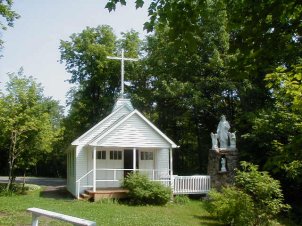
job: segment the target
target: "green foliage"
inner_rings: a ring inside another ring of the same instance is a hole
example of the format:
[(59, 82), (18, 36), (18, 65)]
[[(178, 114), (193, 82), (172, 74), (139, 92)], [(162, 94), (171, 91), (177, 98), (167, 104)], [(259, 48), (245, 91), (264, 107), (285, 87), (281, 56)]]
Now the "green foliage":
[[(109, 0), (106, 5), (105, 8), (107, 8), (109, 11), (110, 12), (115, 10), (116, 8), (116, 4), (119, 3), (123, 6), (127, 5), (126, 4), (126, 0)], [(144, 0), (135, 0), (135, 3), (136, 9), (139, 8), (141, 8), (143, 5), (144, 4)]]
[[(12, 6), (13, 2), (12, 0), (3, 0), (1, 1), (0, 2), (0, 37), (1, 35), (1, 30), (6, 30), (8, 25), (9, 26), (12, 27), (15, 19), (17, 19), (20, 17), (16, 12), (12, 10)], [(0, 38), (0, 50), (1, 50), (3, 43), (3, 42)]]
[(302, 111), (302, 62), (289, 68), (283, 67), (278, 67), (273, 73), (266, 75), (267, 87), (272, 89), (272, 94), (275, 99), (276, 97), (276, 104), (280, 105), (284, 105), (288, 107), (293, 110), (295, 110), (301, 113)]
[(158, 182), (156, 182), (149, 180), (147, 176), (139, 173), (130, 173), (132, 174), (128, 174), (124, 181), (124, 185), (123, 186), (127, 189), (129, 189), (129, 196), (131, 200), (132, 203), (136, 205), (144, 205), (148, 204), (153, 205), (165, 205), (171, 198), (171, 188), (165, 186)]
[(6, 184), (3, 183), (2, 185), (0, 182), (0, 196), (7, 196), (22, 195), (26, 195), (28, 191), (29, 192), (39, 190), (42, 188), (38, 185), (32, 184), (20, 184), (16, 183), (12, 184), (11, 189), (9, 190), (6, 189)]
[(110, 198), (103, 198), (95, 202), (102, 204), (118, 204), (119, 202), (119, 200), (118, 199)]
[(190, 202), (190, 198), (186, 195), (176, 195), (173, 200), (174, 202), (174, 203), (182, 205), (188, 204)]
[(267, 172), (263, 172), (258, 171), (258, 166), (245, 162), (241, 162), (242, 170), (237, 170), (235, 178), (235, 186), (240, 189), (247, 194), (252, 198), (254, 204), (256, 216), (255, 220), (260, 225), (268, 223), (269, 220), (274, 218), (277, 214), (284, 210), (289, 209), (289, 205), (283, 204), (284, 199), (279, 181), (274, 179)]
[(19, 75), (10, 74), (10, 80), (7, 84), (7, 94), (2, 94), (0, 97), (0, 119), (1, 133), (0, 146), (2, 150), (8, 153), (9, 173), (9, 181), (8, 188), (10, 187), (14, 177), (14, 173), (16, 169), (20, 169), (24, 172), (30, 168), (36, 165), (38, 161), (42, 159), (43, 153), (50, 153), (53, 149), (53, 144), (59, 140), (61, 135), (61, 129), (58, 123), (54, 123), (55, 118), (54, 114), (51, 110), (57, 111), (59, 108), (55, 108), (52, 106), (58, 106), (58, 102), (52, 100), (43, 96), (43, 91), (41, 87), (33, 78), (24, 76), (20, 70)]
[(254, 203), (251, 196), (240, 190), (235, 187), (224, 187), (221, 192), (219, 192), (213, 189), (209, 192), (210, 201), (206, 205), (208, 211), (218, 219), (222, 222), (227, 224), (236, 226), (247, 225), (254, 225), (255, 221)]
[(288, 68), (282, 67), (277, 68), (275, 72), (267, 75), (266, 78), (267, 86), (271, 91), (271, 95), (275, 101), (273, 106), (269, 109), (263, 110), (254, 116), (252, 120), (253, 127), (250, 133), (246, 133), (244, 137), (256, 150), (260, 150), (262, 155), (260, 153), (251, 151), (250, 155), (255, 158), (254, 162), (260, 163), (264, 165), (264, 168), (276, 175), (280, 175), (281, 174), (286, 176), (283, 180), (290, 180), (301, 186), (302, 182), (301, 177), (302, 157), (301, 153), (302, 141), (302, 120), (301, 116), (302, 112), (301, 91), (302, 84), (301, 71), (301, 63)]
[[(90, 128), (100, 120), (106, 117), (110, 112), (114, 103), (115, 98), (119, 95), (120, 89), (120, 62), (115, 60), (109, 60), (106, 56), (120, 56), (121, 47), (125, 49), (125, 57), (137, 58), (140, 51), (141, 42), (138, 37), (138, 33), (133, 30), (122, 34), (122, 39), (117, 39), (111, 27), (104, 25), (93, 28), (88, 27), (78, 34), (72, 34), (69, 40), (65, 41), (62, 40), (60, 44), (61, 62), (65, 64), (66, 69), (71, 75), (69, 82), (75, 86), (69, 91), (69, 100), (70, 110), (69, 115), (64, 122), (66, 128), (65, 139), (68, 144), (79, 135)], [(130, 80), (130, 74), (137, 69), (134, 63), (128, 61), (125, 65), (125, 81)], [(128, 87), (126, 86), (124, 91), (128, 92)]]
[(266, 172), (262, 172), (258, 171), (258, 166), (245, 162), (241, 162), (242, 170), (237, 170), (236, 173), (234, 186), (223, 188), (221, 192), (218, 192), (214, 190), (209, 193), (210, 199), (208, 206), (208, 210), (214, 214), (222, 221), (226, 221), (228, 224), (237, 225), (267, 225), (282, 211), (289, 210), (290, 206), (283, 203), (283, 195), (279, 181), (274, 179)]
[[(206, 226), (221, 225), (215, 219), (211, 218), (208, 212), (204, 209), (199, 200), (193, 200), (189, 203), (185, 205), (177, 205), (171, 204), (164, 206), (134, 206), (116, 203), (86, 202), (75, 200), (65, 193), (63, 193), (55, 198), (51, 198), (43, 191), (34, 191), (29, 193), (26, 195), (16, 195), (9, 197), (0, 197), (0, 211), (1, 215), (0, 220), (0, 225), (31, 225), (31, 214), (25, 211), (29, 207), (35, 207), (56, 212), (89, 220), (96, 221), (97, 225), (132, 225), (130, 226), (153, 225), (178, 226), (186, 225), (195, 226), (201, 225)], [(39, 225), (57, 225), (66, 226), (66, 222), (60, 221), (55, 221), (49, 218), (40, 217), (39, 220)]]
[[(0, 6), (0, 16), (3, 17), (6, 21), (8, 26), (13, 26), (13, 24), (14, 20), (19, 18), (20, 17), (17, 13), (12, 10), (12, 6), (13, 2), (12, 0), (3, 0), (5, 1), (1, 1)], [(6, 30), (8, 28), (3, 23), (1, 20), (0, 25), (0, 29)]]
[(248, 133), (244, 134), (244, 142), (248, 144), (251, 148), (246, 149), (248, 158), (270, 172), (275, 177), (279, 179), (284, 186), (285, 194), (287, 194), (287, 199), (290, 200), (293, 207), (301, 209), (302, 204), (301, 199), (296, 198), (299, 194), (302, 187), (302, 120), (301, 116), (302, 112), (301, 91), (302, 84), (301, 71), (301, 59), (297, 58), (300, 63), (289, 66), (278, 67), (274, 72), (266, 75), (265, 80), (267, 88), (270, 89), (270, 93), (274, 102), (269, 108), (264, 109), (255, 113), (250, 119), (252, 126)]
[[(177, 163), (177, 173), (200, 173), (206, 171), (207, 150), (210, 145), (210, 140), (206, 134), (210, 134), (221, 114), (226, 114), (230, 120), (237, 104), (236, 88), (233, 82), (226, 77), (226, 68), (228, 60), (229, 36), (226, 29), (227, 18), (226, 13), (219, 1), (204, 5), (195, 1), (174, 1), (170, 3), (163, 1), (160, 3), (172, 8), (169, 12), (179, 18), (193, 11), (195, 6), (204, 9), (196, 14), (193, 22), (185, 22), (180, 19), (174, 23), (183, 23), (180, 27), (173, 24), (162, 23), (154, 27), (154, 35), (149, 37), (145, 46), (147, 54), (144, 63), (144, 69), (149, 86), (145, 87), (146, 92), (139, 92), (141, 99), (145, 106), (150, 106), (147, 111), (158, 126), (162, 130), (178, 144), (180, 145), (180, 149), (175, 151), (174, 159)], [(143, 89), (138, 86), (137, 90)]]

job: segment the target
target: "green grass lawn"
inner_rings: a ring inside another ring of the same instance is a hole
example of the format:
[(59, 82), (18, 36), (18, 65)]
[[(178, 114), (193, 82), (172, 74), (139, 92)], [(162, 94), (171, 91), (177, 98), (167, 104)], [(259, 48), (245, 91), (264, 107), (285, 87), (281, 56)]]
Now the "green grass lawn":
[[(193, 200), (188, 203), (183, 205), (171, 203), (165, 206), (131, 206), (110, 201), (97, 202), (93, 203), (85, 201), (73, 200), (66, 192), (59, 195), (55, 195), (44, 191), (39, 190), (30, 192), (26, 195), (0, 196), (0, 225), (31, 225), (31, 214), (25, 211), (30, 207), (35, 207), (78, 217), (97, 222), (97, 225), (174, 225), (202, 225), (209, 226), (220, 225), (216, 220), (211, 217), (203, 207), (202, 201), (198, 200)], [(41, 217), (41, 225), (69, 225), (69, 224), (58, 221)]]

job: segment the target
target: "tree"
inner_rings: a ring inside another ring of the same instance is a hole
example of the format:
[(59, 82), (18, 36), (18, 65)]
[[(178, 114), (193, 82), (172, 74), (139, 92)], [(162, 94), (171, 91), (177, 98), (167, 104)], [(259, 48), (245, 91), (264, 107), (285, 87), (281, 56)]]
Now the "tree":
[[(272, 73), (275, 68), (283, 64), (287, 66), (292, 65), (297, 63), (297, 57), (301, 56), (301, 47), (302, 41), (301, 26), (302, 6), (302, 2), (297, 0), (281, 1), (277, 0), (261, 1), (246, 0), (240, 1), (208, 0), (199, 1), (195, 0), (191, 1), (182, 0), (168, 1), (163, 0), (161, 1), (152, 1), (149, 6), (149, 14), (150, 20), (146, 22), (145, 27), (148, 31), (152, 31), (158, 27), (169, 26), (169, 41), (178, 40), (194, 48), (201, 38), (199, 30), (204, 27), (207, 21), (205, 16), (208, 8), (212, 5), (216, 5), (216, 12), (225, 12), (227, 19), (224, 23), (216, 23), (222, 30), (226, 29), (229, 39), (224, 39), (229, 45), (228, 51), (229, 57), (225, 73), (236, 83), (236, 92), (240, 99), (241, 114), (237, 116), (241, 124), (247, 125), (240, 130), (250, 130), (250, 124), (247, 120), (253, 112), (270, 104), (271, 101), (268, 89), (265, 86), (264, 78), (266, 74)], [(117, 3), (126, 4), (126, 0), (109, 0), (106, 6), (110, 11), (115, 10)], [(136, 1), (136, 7), (141, 7), (145, 2), (141, 0)]]
[[(167, 131), (177, 131), (172, 137), (177, 137), (181, 131), (191, 136), (184, 137), (180, 145), (188, 150), (189, 146), (194, 146), (194, 135), (198, 134), (202, 137), (208, 137), (206, 130), (189, 130), (198, 124), (211, 129), (215, 123), (212, 116), (204, 113), (211, 109), (215, 114), (222, 108), (234, 114), (227, 114), (237, 131), (241, 158), (259, 164), (260, 168), (268, 170), (275, 177), (280, 179), (286, 192), (291, 192), (292, 197), (299, 194), (301, 187), (300, 179), (301, 166), (300, 162), (301, 136), (301, 108), (300, 102), (301, 84), (299, 79), (300, 73), (297, 66), (301, 65), (300, 59), (302, 54), (302, 32), (301, 28), (302, 2), (297, 0), (280, 1), (276, 0), (261, 1), (245, 0), (239, 1), (209, 0), (199, 1), (175, 0), (168, 1), (151, 1), (149, 8), (149, 20), (145, 25), (146, 30), (163, 33), (165, 27), (170, 28), (165, 34), (165, 47), (157, 48), (168, 55), (156, 53), (149, 63), (156, 65), (161, 76), (153, 80), (158, 83), (159, 91), (164, 98), (171, 93), (170, 102), (166, 99), (160, 102), (163, 106), (162, 111), (157, 107), (156, 114), (163, 119), (160, 124), (169, 119), (172, 125), (167, 126), (163, 124)], [(183, 125), (187, 123), (186, 117), (179, 117), (176, 121), (172, 114), (179, 115), (185, 112), (183, 107), (179, 112), (178, 106), (191, 106), (187, 113), (190, 117), (194, 115), (192, 109), (199, 109), (199, 120), (195, 120), (193, 126), (189, 123), (179, 131), (175, 125)], [(219, 79), (216, 86), (208, 80), (215, 68), (220, 69), (220, 74), (226, 80)], [(113, 11), (118, 3), (125, 5), (127, 0), (110, 0), (106, 7)], [(184, 57), (177, 54), (185, 49), (189, 50), (201, 48), (196, 53), (197, 59), (193, 53)], [(191, 88), (188, 84), (192, 74), (196, 74), (194, 83), (200, 90)], [(211, 59), (210, 55), (215, 56), (212, 71), (206, 59)], [(186, 67), (191, 68), (190, 73), (182, 77), (187, 79), (179, 80)], [(163, 113), (165, 109), (171, 109), (171, 105), (176, 107), (173, 113), (169, 112)], [(188, 101), (181, 103), (181, 95), (186, 96)], [(140, 7), (145, 1), (136, 1), (136, 7)], [(206, 88), (205, 84), (212, 84), (213, 89)], [(191, 107), (195, 100), (198, 104), (196, 108)], [(222, 88), (225, 81), (231, 86)], [(154, 53), (154, 48), (150, 46), (150, 54)], [(202, 98), (205, 93), (209, 95), (208, 99)], [(196, 92), (188, 94), (189, 90), (196, 90)], [(176, 59), (185, 59), (185, 63), (180, 61)], [(297, 198), (292, 198), (292, 202), (296, 202)], [(196, 61), (201, 65), (191, 63)], [(203, 145), (208, 141), (202, 140)], [(200, 45), (203, 39), (205, 44)]]
[(226, 65), (229, 57), (228, 52), (228, 35), (226, 31), (226, 11), (221, 9), (221, 4), (208, 4), (202, 14), (203, 26), (196, 26), (194, 33), (193, 47), (189, 40), (184, 37), (179, 37), (174, 40), (170, 38), (172, 28), (169, 26), (155, 26), (154, 35), (148, 37), (146, 44), (144, 48), (146, 55), (143, 62), (142, 72), (144, 76), (139, 78), (146, 86), (137, 86), (135, 93), (139, 93), (140, 101), (144, 103), (144, 106), (149, 106), (146, 110), (158, 127), (176, 142), (180, 145), (180, 149), (175, 151), (174, 161), (175, 159), (176, 172), (189, 173), (201, 173), (206, 171), (207, 151), (210, 144), (209, 134), (216, 125), (221, 114), (226, 114), (229, 118), (233, 118), (237, 101), (236, 92), (236, 88), (231, 80), (226, 77)]
[(267, 75), (265, 79), (267, 83), (267, 87), (271, 89), (271, 94), (275, 102), (272, 108), (260, 111), (254, 119), (253, 128), (250, 133), (245, 134), (245, 138), (249, 143), (253, 143), (255, 148), (262, 151), (262, 158), (259, 158), (260, 153), (251, 153), (254, 159), (263, 165), (268, 170), (280, 176), (286, 174), (288, 178), (294, 179), (301, 184), (302, 180), (299, 179), (301, 175), (302, 163), (301, 149), (302, 143), (302, 120), (301, 116), (302, 112), (301, 91), (302, 82), (301, 71), (301, 63), (288, 68), (281, 67), (277, 68), (275, 72)]
[(40, 85), (36, 83), (34, 79), (30, 77), (25, 77), (21, 70), (18, 75), (13, 74), (9, 74), (10, 79), (7, 85), (7, 94), (2, 94), (0, 98), (0, 104), (1, 108), (0, 113), (1, 137), (2, 137), (1, 149), (6, 150), (8, 154), (9, 178), (7, 189), (10, 189), (15, 177), (15, 169), (22, 169), (24, 173), (29, 168), (35, 165), (40, 158), (43, 152), (52, 152), (52, 145), (59, 137), (61, 129), (54, 125), (52, 115), (49, 109), (49, 105), (58, 103), (43, 97), (43, 91)]
[[(0, 21), (0, 31), (3, 30), (6, 30), (8, 25), (9, 26), (12, 27), (15, 19), (17, 19), (20, 17), (16, 12), (12, 10), (12, 6), (13, 2), (12, 0), (2, 0), (4, 1), (0, 1), (0, 18), (4, 19), (6, 21), (2, 22), (3, 20)], [(0, 38), (0, 51), (3, 47), (3, 42)], [(0, 36), (1, 36), (1, 32), (0, 32)]]
[(114, 97), (117, 92), (119, 76), (118, 67), (114, 66), (115, 62), (108, 62), (106, 57), (115, 53), (115, 48), (116, 38), (112, 30), (109, 26), (100, 26), (96, 28), (87, 28), (78, 34), (74, 34), (70, 36), (71, 41), (61, 41), (60, 47), (61, 55), (61, 63), (65, 62), (66, 69), (71, 75), (70, 83), (76, 85), (73, 90), (70, 91), (70, 102), (71, 106), (70, 113), (70, 117), (74, 117), (72, 121), (75, 130), (77, 127), (76, 136), (89, 128), (101, 118), (104, 118), (109, 111)]
[[(114, 103), (120, 92), (120, 62), (107, 59), (107, 56), (120, 56), (121, 47), (125, 49), (125, 57), (137, 58), (140, 51), (140, 41), (138, 37), (138, 33), (134, 31), (123, 33), (121, 39), (116, 38), (111, 27), (103, 25), (92, 29), (88, 27), (78, 34), (72, 34), (69, 41), (61, 41), (60, 47), (61, 55), (61, 63), (65, 63), (66, 69), (71, 75), (69, 82), (76, 86), (70, 92), (70, 100), (69, 98), (70, 109), (69, 116), (65, 119), (67, 142), (68, 143), (90, 128), (100, 120), (106, 117), (112, 109)], [(135, 63), (127, 62), (126, 66), (125, 75), (126, 81), (131, 79), (131, 74), (136, 68)], [(125, 86), (126, 92), (129, 91), (128, 86)]]
[(301, 215), (300, 208), (302, 204), (300, 200), (296, 198), (299, 194), (302, 187), (301, 173), (302, 171), (302, 126), (301, 89), (302, 85), (301, 70), (301, 64), (288, 67), (279, 67), (272, 73), (267, 75), (265, 79), (267, 86), (270, 90), (274, 103), (270, 109), (264, 109), (258, 112), (251, 120), (253, 122), (251, 130), (244, 135), (245, 142), (250, 144), (249, 154), (243, 157), (261, 165), (264, 169), (269, 171), (274, 177), (279, 179), (284, 187), (286, 198), (294, 206), (293, 210), (297, 217)]

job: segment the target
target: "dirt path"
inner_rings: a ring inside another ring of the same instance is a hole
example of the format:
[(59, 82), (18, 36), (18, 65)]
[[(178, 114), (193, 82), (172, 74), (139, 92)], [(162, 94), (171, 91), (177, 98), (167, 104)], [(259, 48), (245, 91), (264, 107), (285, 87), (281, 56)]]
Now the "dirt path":
[[(25, 182), (28, 184), (36, 184), (42, 186), (51, 186), (49, 187), (56, 186), (65, 186), (66, 184), (66, 179), (60, 178), (54, 178), (36, 177), (26, 177)], [(8, 177), (6, 176), (0, 176), (0, 183), (7, 183), (8, 179)], [(23, 177), (16, 177), (16, 182), (19, 183), (23, 183)]]
[[(68, 191), (67, 193), (66, 186), (66, 179), (58, 178), (52, 178), (32, 177), (26, 177), (25, 181), (27, 185), (28, 184), (35, 184), (43, 187), (43, 189), (40, 194), (42, 197), (51, 198), (65, 199), (65, 198), (69, 199), (72, 198), (72, 197)], [(4, 176), (0, 176), (0, 183), (7, 183), (8, 181), (8, 177)], [(21, 177), (17, 177), (16, 180), (17, 183), (23, 183), (23, 178)]]

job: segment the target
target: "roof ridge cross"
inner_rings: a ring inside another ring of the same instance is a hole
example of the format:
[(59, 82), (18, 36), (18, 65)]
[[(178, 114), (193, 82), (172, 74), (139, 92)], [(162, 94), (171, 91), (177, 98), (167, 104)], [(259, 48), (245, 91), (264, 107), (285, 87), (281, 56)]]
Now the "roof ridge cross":
[(138, 61), (138, 59), (136, 58), (125, 58), (124, 55), (124, 49), (122, 49), (121, 53), (121, 57), (117, 57), (107, 56), (107, 59), (120, 60), (121, 62), (121, 95), (123, 99), (124, 93), (124, 61)]

